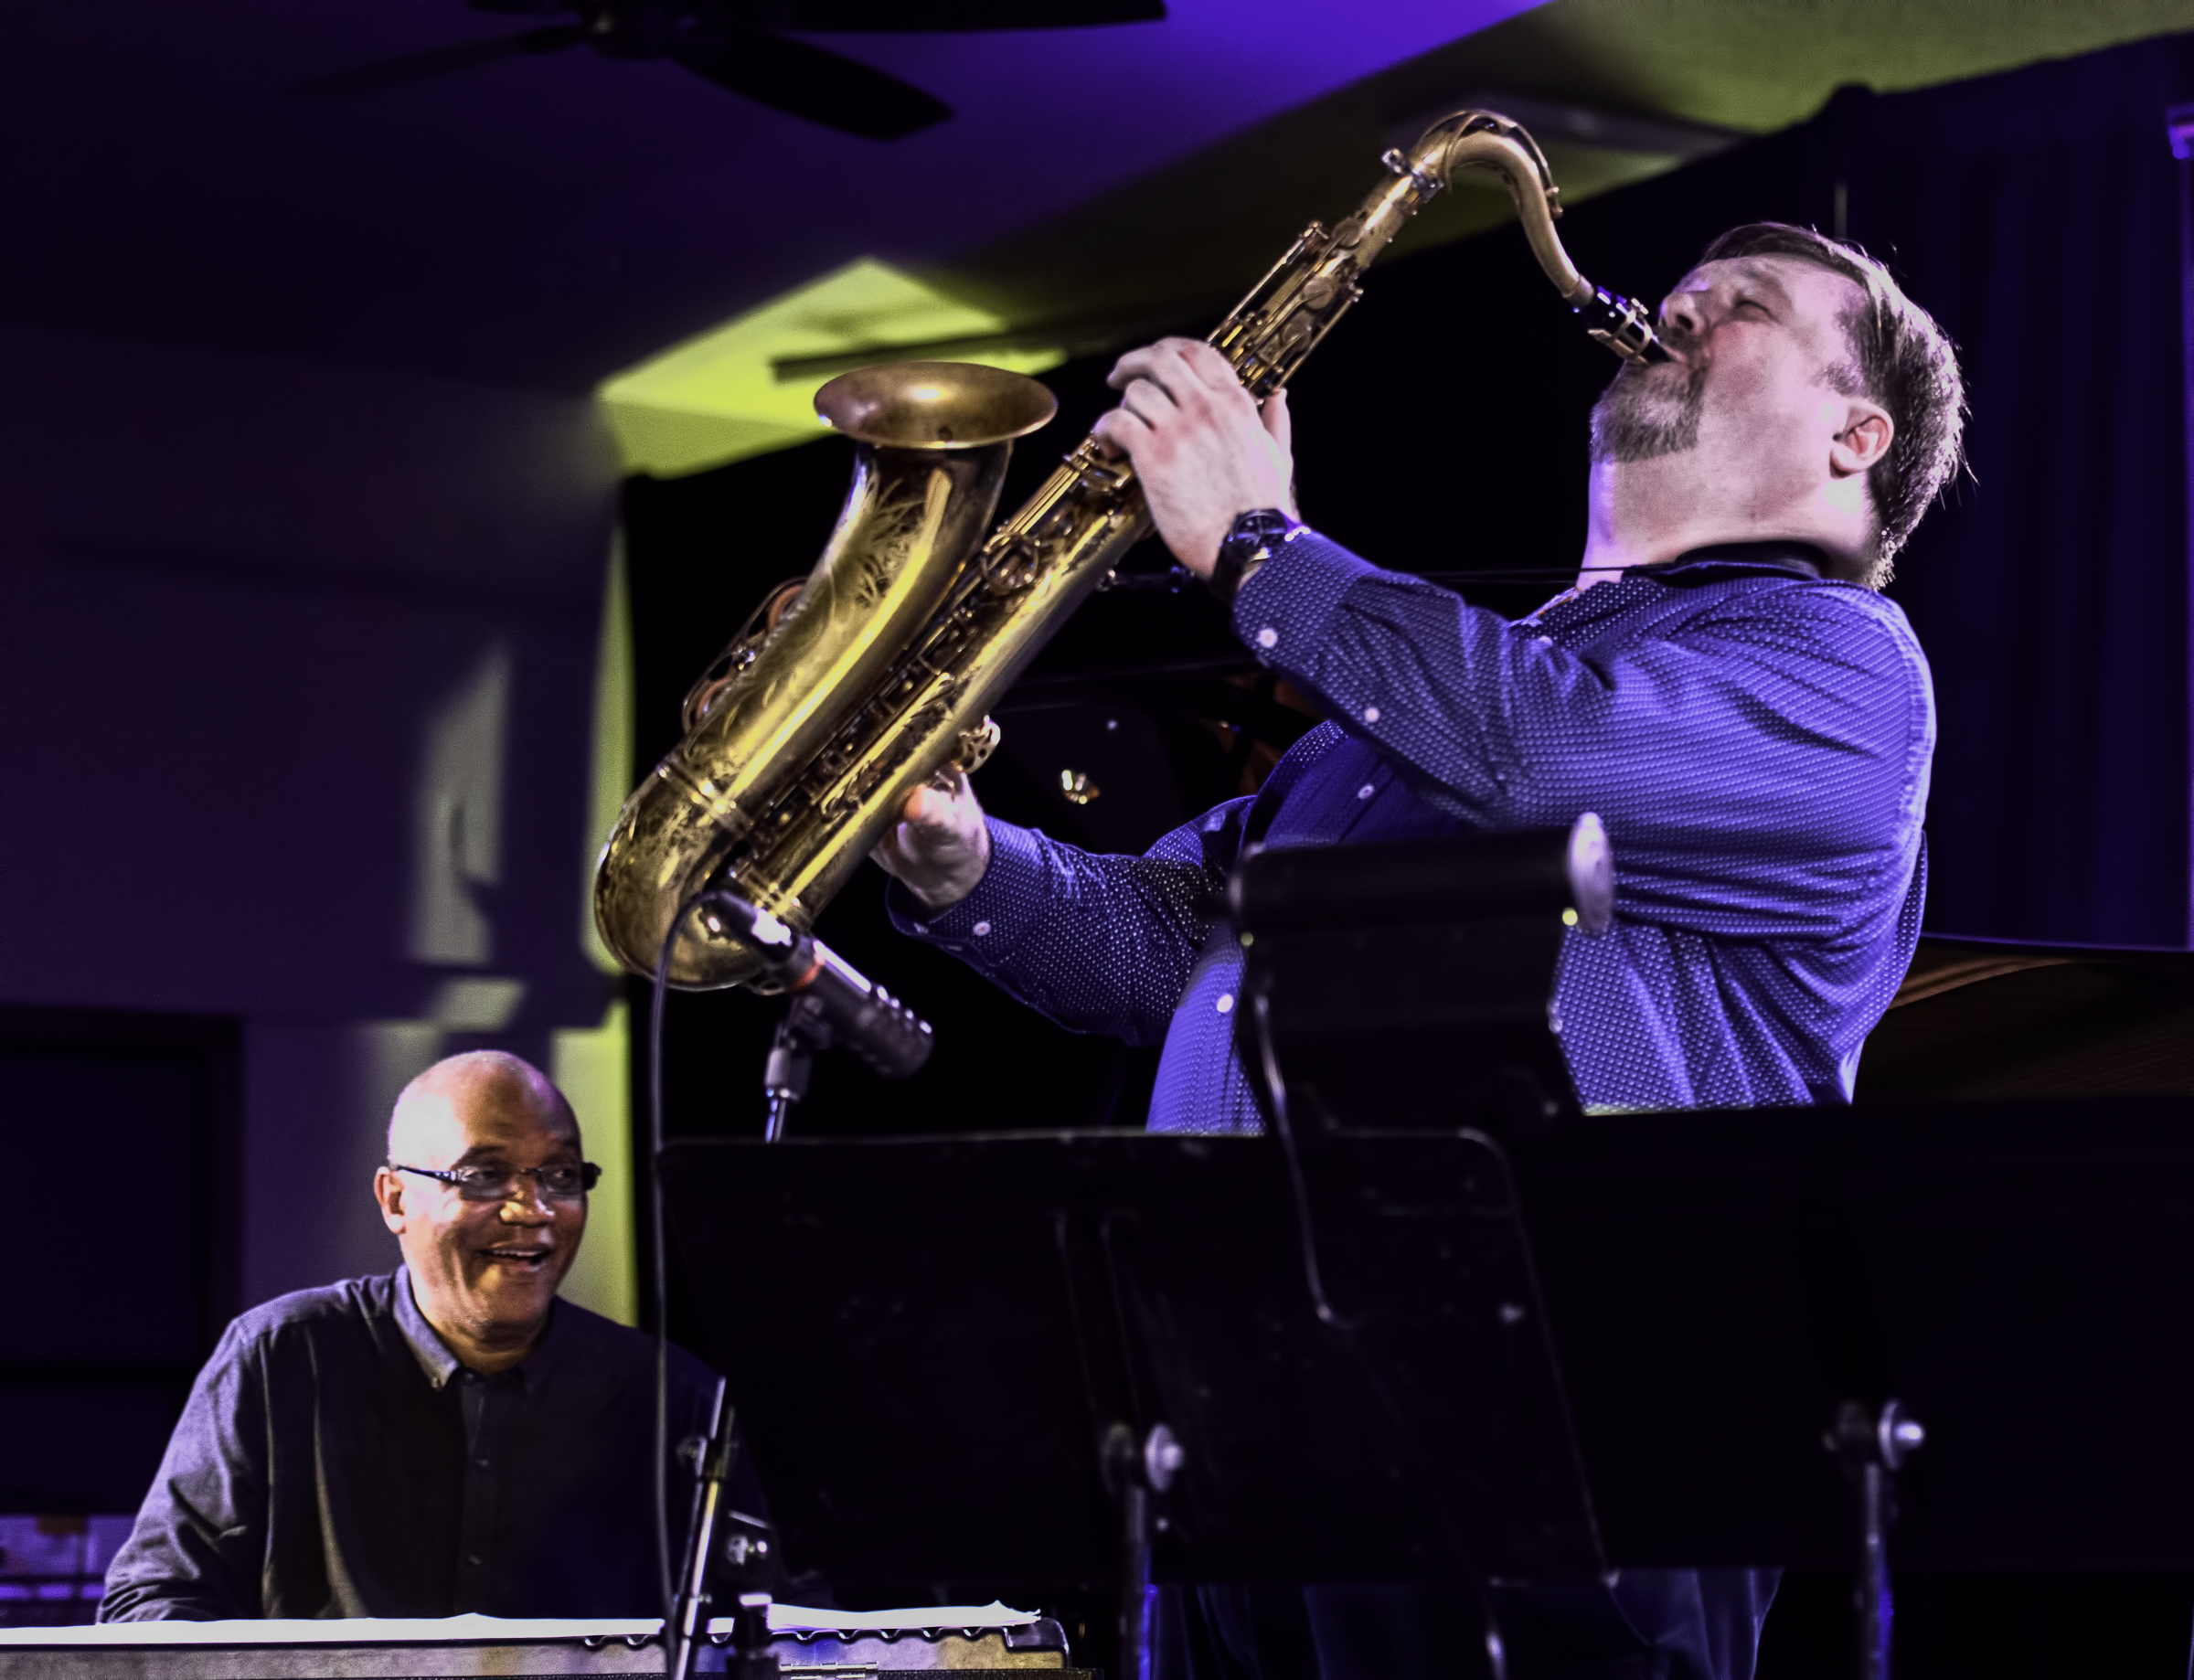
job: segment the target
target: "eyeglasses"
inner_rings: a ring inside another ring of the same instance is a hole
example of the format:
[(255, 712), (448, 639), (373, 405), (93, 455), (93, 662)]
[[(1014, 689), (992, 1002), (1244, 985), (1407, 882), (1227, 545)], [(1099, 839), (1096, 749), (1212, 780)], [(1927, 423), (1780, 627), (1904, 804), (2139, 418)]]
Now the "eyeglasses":
[(390, 1170), (434, 1178), (455, 1187), (462, 1200), (479, 1202), (501, 1202), (518, 1194), (518, 1180), (528, 1176), (536, 1181), (543, 1196), (551, 1199), (573, 1199), (591, 1190), (599, 1181), (602, 1169), (593, 1163), (551, 1164), (528, 1169), (484, 1164), (445, 1169), (424, 1169), (390, 1163)]

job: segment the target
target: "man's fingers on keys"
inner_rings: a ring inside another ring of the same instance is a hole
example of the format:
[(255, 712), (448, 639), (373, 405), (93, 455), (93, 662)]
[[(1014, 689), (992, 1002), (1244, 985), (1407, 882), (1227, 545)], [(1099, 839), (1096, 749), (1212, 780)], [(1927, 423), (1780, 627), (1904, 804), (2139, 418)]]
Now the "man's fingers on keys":
[(1234, 369), (1219, 351), (1203, 340), (1172, 339), (1164, 342), (1177, 347), (1184, 367), (1205, 390), (1222, 395), (1243, 391)]
[(1154, 431), (1159, 430), (1182, 411), (1180, 406), (1166, 390), (1148, 380), (1136, 380), (1124, 388), (1120, 406)]
[(1101, 416), (1094, 428), (1095, 433), (1113, 453), (1132, 453), (1153, 435), (1151, 427), (1137, 416), (1124, 409), (1115, 409)]
[(1129, 351), (1121, 357), (1107, 380), (1114, 389), (1124, 389), (1137, 379), (1147, 379), (1178, 397), (1177, 388), (1190, 382), (1188, 377), (1188, 363), (1184, 353), (1198, 346), (1198, 341), (1171, 337)]

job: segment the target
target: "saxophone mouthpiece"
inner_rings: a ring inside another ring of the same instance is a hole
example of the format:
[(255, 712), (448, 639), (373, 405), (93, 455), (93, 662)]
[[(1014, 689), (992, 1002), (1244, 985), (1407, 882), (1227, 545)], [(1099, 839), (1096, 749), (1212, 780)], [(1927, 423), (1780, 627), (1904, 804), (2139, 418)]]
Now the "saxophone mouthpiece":
[(1672, 359), (1651, 324), (1650, 312), (1640, 303), (1593, 285), (1590, 298), (1573, 306), (1574, 312), (1584, 321), (1588, 335), (1624, 359), (1650, 364)]

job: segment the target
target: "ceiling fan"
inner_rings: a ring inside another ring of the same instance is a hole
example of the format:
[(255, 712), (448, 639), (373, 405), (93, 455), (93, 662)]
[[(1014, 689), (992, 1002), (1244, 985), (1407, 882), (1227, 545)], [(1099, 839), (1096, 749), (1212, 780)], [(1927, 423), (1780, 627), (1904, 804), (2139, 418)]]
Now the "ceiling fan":
[(308, 94), (363, 94), (515, 58), (589, 47), (606, 58), (668, 59), (737, 95), (830, 129), (879, 141), (900, 138), (947, 119), (952, 108), (920, 88), (856, 60), (789, 37), (780, 31), (932, 33), (1039, 29), (1164, 20), (1162, 0), (467, 0), (475, 11), (562, 20), (505, 35), (399, 57), (304, 83), (293, 90)]

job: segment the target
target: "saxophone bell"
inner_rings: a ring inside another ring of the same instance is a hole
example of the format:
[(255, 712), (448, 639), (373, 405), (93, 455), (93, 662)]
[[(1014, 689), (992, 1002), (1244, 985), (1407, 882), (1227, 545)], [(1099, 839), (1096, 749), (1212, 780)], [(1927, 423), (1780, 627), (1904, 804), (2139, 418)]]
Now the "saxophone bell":
[[(859, 369), (829, 381), (815, 398), (819, 416), (857, 443), (853, 483), (825, 549), (808, 577), (774, 589), (687, 696), (685, 737), (627, 802), (596, 864), (594, 917), (604, 944), (634, 973), (652, 973), (679, 910), (708, 886), (723, 886), (802, 935), (913, 789), (957, 757), (971, 769), (996, 737), (979, 709), (965, 718), (946, 641), (964, 607), (965, 562), (992, 521), (1014, 439), (1049, 421), (1057, 401), (1037, 380), (984, 366), (917, 363)], [(681, 926), (666, 975), (677, 989), (714, 990), (762, 978), (763, 958), (739, 927), (689, 917)]]

